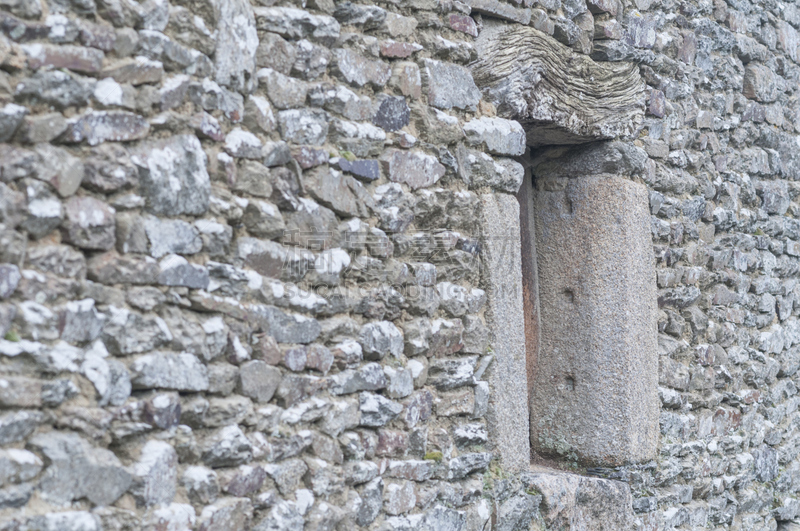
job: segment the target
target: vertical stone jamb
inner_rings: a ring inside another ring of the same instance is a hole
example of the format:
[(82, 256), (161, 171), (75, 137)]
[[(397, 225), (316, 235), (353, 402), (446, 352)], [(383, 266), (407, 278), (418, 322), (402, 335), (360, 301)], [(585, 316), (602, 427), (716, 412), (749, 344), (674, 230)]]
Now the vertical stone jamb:
[(488, 296), (487, 324), (492, 333), (489, 341), (496, 357), (487, 371), (487, 379), (490, 389), (490, 396), (487, 418), (493, 450), (500, 459), (504, 470), (517, 471), (528, 469), (530, 457), (528, 397), (522, 288), (522, 270), (520, 246), (520, 213), (519, 204), (514, 196), (498, 193), (481, 195), (480, 221), (483, 247), (482, 281)]

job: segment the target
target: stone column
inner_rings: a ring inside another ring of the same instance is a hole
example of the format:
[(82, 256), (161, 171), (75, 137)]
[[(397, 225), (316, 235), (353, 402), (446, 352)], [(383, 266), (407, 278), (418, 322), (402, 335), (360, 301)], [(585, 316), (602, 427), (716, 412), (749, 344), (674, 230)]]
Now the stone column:
[[(537, 175), (534, 192), (534, 208), (541, 332), (539, 350), (530, 394), (532, 446), (539, 452), (577, 457), (584, 462), (613, 466), (648, 460), (656, 456), (659, 408), (657, 393), (657, 312), (655, 266), (653, 258), (647, 188), (643, 185), (612, 174), (585, 175), (562, 171), (557, 175)], [(549, 162), (550, 167), (581, 166), (565, 157), (563, 166)], [(603, 171), (602, 163), (586, 172)]]

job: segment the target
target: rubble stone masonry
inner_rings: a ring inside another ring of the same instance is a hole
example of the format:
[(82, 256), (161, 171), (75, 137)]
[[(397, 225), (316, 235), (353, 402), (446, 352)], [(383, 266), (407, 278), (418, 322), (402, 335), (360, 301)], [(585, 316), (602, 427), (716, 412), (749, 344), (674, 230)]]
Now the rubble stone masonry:
[[(358, 3), (330, 0), (0, 0), (0, 531), (320, 531), (659, 530), (800, 531), (800, 68), (800, 7), (790, 0), (392, 0)], [(591, 293), (614, 310), (563, 303), (565, 311), (535, 314), (544, 335), (580, 326), (541, 367), (571, 374), (552, 393), (592, 382), (592, 390), (555, 415), (541, 386), (534, 389), (538, 356), (552, 353), (527, 322), (541, 294), (572, 297), (547, 284), (549, 278), (591, 270), (590, 284), (606, 287), (627, 263), (634, 264), (613, 298), (601, 288)], [(580, 225), (547, 225), (545, 177), (582, 196)], [(524, 274), (532, 240), (556, 245), (537, 284)], [(548, 446), (529, 438), (542, 416), (559, 439)], [(612, 460), (558, 441), (607, 443)], [(588, 261), (559, 268), (569, 256)], [(579, 252), (582, 242), (603, 252)], [(629, 208), (622, 195), (642, 200)], [(612, 318), (623, 334), (604, 326)]]

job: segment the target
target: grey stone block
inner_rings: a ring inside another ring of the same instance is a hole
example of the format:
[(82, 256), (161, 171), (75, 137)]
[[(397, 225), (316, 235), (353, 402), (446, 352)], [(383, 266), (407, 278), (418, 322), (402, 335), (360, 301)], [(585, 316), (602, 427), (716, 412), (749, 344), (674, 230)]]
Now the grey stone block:
[(210, 181), (206, 166), (206, 156), (197, 138), (192, 136), (184, 135), (173, 137), (167, 140), (152, 142), (138, 147), (132, 160), (138, 166), (142, 193), (146, 197), (149, 210), (157, 214), (175, 215), (184, 214), (192, 214), (196, 215), (204, 213), (208, 207), (210, 191)]
[(543, 500), (540, 508), (547, 529), (560, 529), (567, 530), (591, 529), (595, 531), (614, 531), (635, 528), (631, 494), (629, 485), (623, 482), (587, 477), (542, 469), (520, 475), (525, 489), (540, 492)]
[(261, 360), (253, 360), (243, 364), (239, 373), (239, 380), (240, 392), (258, 402), (264, 403), (269, 401), (274, 394), (281, 380), (281, 375), (280, 370), (267, 364)]
[(427, 84), (429, 102), (431, 106), (441, 109), (450, 109), (454, 107), (461, 109), (474, 109), (481, 98), (481, 93), (473, 80), (469, 70), (461, 66), (425, 58), (424, 76)]
[(43, 497), (49, 501), (60, 504), (64, 504), (85, 497), (94, 504), (103, 505), (111, 504), (127, 490), (131, 483), (131, 475), (121, 464), (116, 456), (110, 451), (103, 448), (95, 447), (74, 433), (53, 431), (37, 435), (29, 441), (29, 445), (47, 458), (48, 466), (40, 484)]
[(187, 353), (176, 354), (169, 352), (154, 352), (136, 359), (132, 365), (133, 376), (132, 381), (134, 387), (139, 389), (163, 388), (184, 391), (200, 391), (207, 390), (209, 385), (207, 368), (193, 354)]
[(133, 481), (130, 489), (138, 504), (146, 506), (171, 503), (176, 494), (177, 467), (178, 457), (171, 445), (162, 441), (150, 440), (143, 446), (140, 458), (132, 467)]
[(526, 353), (522, 293), (522, 278), (520, 240), (519, 205), (514, 196), (503, 194), (486, 194), (480, 196), (480, 221), (483, 243), (483, 287), (488, 295), (487, 324), (492, 331), (490, 341), (496, 357), (486, 374), (490, 391), (487, 418), (492, 449), (499, 457), (503, 467), (509, 470), (527, 469), (530, 459), (530, 450), (527, 399)]
[(115, 246), (115, 211), (103, 202), (91, 197), (83, 197), (72, 197), (66, 203), (65, 208), (64, 239), (78, 247), (91, 250), (108, 250)]
[(252, 87), (256, 65), (255, 57), (259, 41), (256, 32), (255, 19), (251, 5), (245, 0), (237, 0), (220, 4), (220, 11), (219, 16), (220, 22), (217, 32), (215, 58), (216, 73), (215, 78), (216, 82), (237, 91), (249, 92)]
[(573, 453), (584, 461), (615, 466), (655, 458), (658, 435), (656, 278), (650, 231), (647, 188), (629, 180), (608, 174), (575, 178), (539, 177), (534, 196), (540, 315), (540, 344), (531, 389), (531, 440), (535, 449), (547, 453), (565, 455)]

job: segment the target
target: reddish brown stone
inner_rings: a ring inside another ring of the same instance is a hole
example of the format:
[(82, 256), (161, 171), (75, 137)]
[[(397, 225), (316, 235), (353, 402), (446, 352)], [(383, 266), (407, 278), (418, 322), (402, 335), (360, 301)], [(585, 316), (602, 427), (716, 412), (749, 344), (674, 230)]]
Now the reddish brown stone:
[(404, 408), (403, 419), (408, 427), (413, 427), (418, 423), (426, 420), (431, 417), (433, 407), (434, 397), (430, 391), (424, 389), (413, 394), (403, 402)]
[(116, 34), (113, 27), (96, 24), (86, 21), (80, 21), (80, 35), (81, 41), (84, 45), (102, 50), (107, 52), (113, 50), (116, 40)]
[(423, 47), (416, 43), (407, 43), (392, 41), (385, 41), (381, 43), (380, 53), (383, 57), (394, 58), (406, 58), (410, 56), (414, 53), (421, 50)]
[(430, 343), (430, 347), (427, 356), (430, 357), (434, 356), (439, 357), (455, 353), (461, 350), (464, 347), (462, 338), (463, 330), (463, 325), (460, 320), (437, 320), (434, 324), (434, 328)]
[(392, 76), (389, 83), (390, 86), (399, 90), (405, 96), (409, 96), (412, 98), (417, 99), (421, 97), (421, 76), (419, 67), (416, 63), (403, 61), (395, 63), (393, 66)]
[(350, 367), (359, 362), (363, 359), (361, 349), (346, 348), (350, 345), (346, 343), (333, 348), (332, 352), (337, 368), (344, 370), (343, 369)]
[(757, 390), (745, 390), (740, 393), (740, 397), (741, 401), (745, 404), (751, 404), (758, 403), (761, 399), (761, 393)]
[(104, 69), (101, 74), (102, 77), (110, 77), (119, 83), (129, 83), (135, 86), (148, 83), (158, 83), (164, 74), (163, 65), (159, 62), (150, 60), (142, 57), (125, 59), (110, 66)]
[(448, 17), (448, 23), (451, 29), (465, 33), (474, 37), (478, 37), (478, 28), (474, 21), (470, 16), (455, 14), (450, 14)]
[(326, 374), (333, 364), (334, 357), (329, 349), (321, 345), (309, 345), (306, 349), (306, 367), (320, 372)]
[(712, 434), (715, 436), (724, 436), (734, 432), (740, 427), (742, 418), (741, 412), (730, 409), (720, 408), (713, 414), (713, 423)]
[(276, 341), (272, 336), (271, 336), (264, 333), (256, 335), (258, 341), (254, 345), (253, 357), (256, 359), (260, 359), (271, 365), (277, 365), (282, 359), (283, 355)]
[(697, 49), (697, 39), (694, 33), (688, 31), (683, 33), (683, 41), (678, 50), (678, 60), (690, 65), (694, 63)]
[(660, 118), (664, 117), (666, 110), (666, 99), (664, 93), (659, 90), (652, 90), (650, 94), (648, 108), (648, 113), (652, 115)]
[(31, 69), (35, 70), (43, 66), (52, 66), (56, 68), (64, 68), (83, 73), (95, 73), (101, 71), (104, 53), (98, 49), (66, 45), (56, 46), (36, 43), (22, 46), (28, 58), (28, 65)]
[(623, 34), (623, 26), (615, 19), (596, 21), (594, 25), (594, 40), (600, 40), (607, 39), (618, 40), (622, 38)]
[(408, 436), (405, 432), (392, 430), (386, 430), (382, 429), (378, 431), (378, 443), (376, 449), (376, 456), (401, 457), (405, 455), (408, 447)]
[(323, 149), (315, 148), (308, 146), (299, 146), (292, 149), (292, 156), (298, 163), (302, 169), (307, 169), (327, 163), (329, 159), (329, 155), (327, 151)]

